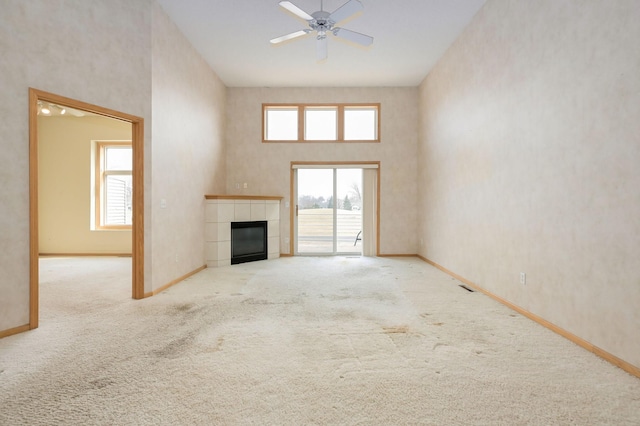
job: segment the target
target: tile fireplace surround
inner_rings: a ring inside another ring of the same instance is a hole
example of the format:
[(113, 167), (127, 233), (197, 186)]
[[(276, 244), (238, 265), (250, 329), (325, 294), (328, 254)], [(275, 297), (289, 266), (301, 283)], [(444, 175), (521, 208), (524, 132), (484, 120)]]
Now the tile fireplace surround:
[(206, 195), (205, 216), (205, 247), (206, 263), (208, 267), (214, 267), (227, 266), (231, 264), (231, 222), (260, 221), (267, 220), (268, 252), (268, 259), (280, 258), (280, 205), (283, 197), (275, 196), (212, 195)]

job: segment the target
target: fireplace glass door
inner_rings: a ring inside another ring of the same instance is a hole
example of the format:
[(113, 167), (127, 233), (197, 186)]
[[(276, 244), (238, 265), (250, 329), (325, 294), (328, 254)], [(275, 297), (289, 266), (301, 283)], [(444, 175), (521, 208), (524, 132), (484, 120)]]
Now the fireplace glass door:
[(267, 259), (268, 255), (267, 221), (254, 221), (252, 222), (231, 222), (231, 265), (236, 264)]

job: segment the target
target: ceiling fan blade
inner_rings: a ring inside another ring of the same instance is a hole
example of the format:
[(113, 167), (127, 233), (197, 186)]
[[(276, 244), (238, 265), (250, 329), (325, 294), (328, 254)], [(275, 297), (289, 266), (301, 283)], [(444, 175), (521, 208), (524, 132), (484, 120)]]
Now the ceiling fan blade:
[(363, 34), (342, 28), (334, 28), (332, 32), (336, 36), (356, 43), (365, 46), (370, 46), (373, 42), (373, 37)]
[(313, 17), (289, 1), (280, 1), (279, 4), (280, 6), (294, 14), (299, 17), (307, 21), (310, 21), (314, 19)]
[(279, 43), (295, 38), (305, 35), (312, 30), (301, 30), (292, 33), (275, 38), (270, 40), (270, 43), (275, 44)]
[(329, 20), (335, 24), (355, 14), (363, 9), (362, 3), (358, 0), (350, 0), (339, 8), (329, 15)]
[(328, 44), (327, 39), (328, 38), (324, 37), (323, 38), (319, 38), (318, 37), (316, 46), (317, 54), (317, 59), (318, 61), (325, 60), (328, 56)]

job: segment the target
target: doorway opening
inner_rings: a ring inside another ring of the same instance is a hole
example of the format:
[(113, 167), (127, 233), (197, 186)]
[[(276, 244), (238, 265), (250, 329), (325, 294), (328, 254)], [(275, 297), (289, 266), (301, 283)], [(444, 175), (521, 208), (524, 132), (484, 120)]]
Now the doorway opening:
[(290, 250), (295, 255), (357, 255), (374, 256), (378, 254), (378, 222), (379, 200), (378, 179), (379, 163), (370, 163), (292, 163), (292, 195), (291, 232), (292, 238)]
[(144, 251), (143, 247), (144, 243), (143, 220), (144, 215), (143, 164), (143, 131), (144, 123), (142, 118), (35, 89), (29, 88), (29, 142), (30, 158), (29, 162), (30, 214), (30, 278), (29, 329), (37, 328), (39, 323), (39, 286), (40, 282), (39, 263), (40, 251), (39, 228), (39, 215), (38, 196), (39, 192), (38, 153), (39, 144), (38, 137), (38, 114), (43, 105), (54, 105), (62, 111), (67, 108), (118, 120), (131, 124), (132, 165), (131, 170), (133, 187), (131, 197), (132, 214), (131, 219), (131, 260), (132, 268), (131, 293), (133, 299), (142, 299), (144, 295), (144, 264), (143, 259)]

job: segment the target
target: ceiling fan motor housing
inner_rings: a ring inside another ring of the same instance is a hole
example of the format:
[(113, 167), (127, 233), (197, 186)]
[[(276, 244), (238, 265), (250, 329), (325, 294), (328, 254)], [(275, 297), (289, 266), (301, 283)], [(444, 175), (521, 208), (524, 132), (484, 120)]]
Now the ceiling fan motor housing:
[(326, 32), (331, 31), (335, 23), (329, 19), (331, 13), (324, 11), (317, 11), (311, 14), (314, 19), (308, 23), (311, 29), (318, 32), (317, 38), (320, 39), (326, 38)]

